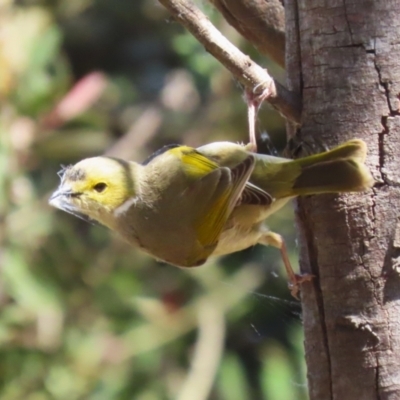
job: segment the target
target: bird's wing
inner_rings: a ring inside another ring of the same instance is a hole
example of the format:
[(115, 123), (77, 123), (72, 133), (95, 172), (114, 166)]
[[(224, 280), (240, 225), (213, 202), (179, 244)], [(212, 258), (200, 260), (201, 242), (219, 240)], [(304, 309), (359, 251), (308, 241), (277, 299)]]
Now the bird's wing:
[(215, 169), (219, 168), (219, 165), (211, 159), (204, 155), (203, 155), (193, 148), (185, 146), (181, 146), (170, 150), (168, 152), (180, 158), (183, 167), (186, 174), (192, 179), (196, 179), (201, 178), (205, 176)]
[(273, 200), (272, 196), (257, 186), (249, 182), (248, 181), (242, 193), (239, 204), (256, 205), (263, 206), (267, 206), (271, 204)]
[[(245, 160), (233, 168), (221, 167), (215, 169), (196, 181), (186, 189), (182, 195), (187, 196), (187, 200), (192, 202), (196, 208), (194, 211), (196, 216), (194, 223), (194, 228), (196, 232), (196, 236), (203, 249), (202, 257), (205, 259), (210, 255), (218, 243), (219, 237), (232, 211), (236, 205), (240, 197), (253, 170), (255, 161), (253, 156), (249, 155)], [(200, 168), (206, 168), (206, 162), (196, 160), (193, 164)], [(209, 161), (206, 157), (199, 155)]]

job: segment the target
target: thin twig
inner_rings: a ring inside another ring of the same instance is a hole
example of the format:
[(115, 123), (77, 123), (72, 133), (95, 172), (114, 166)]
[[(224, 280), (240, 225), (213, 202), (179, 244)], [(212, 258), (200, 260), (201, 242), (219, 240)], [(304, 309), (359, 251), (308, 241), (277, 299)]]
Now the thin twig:
[(221, 33), (210, 21), (204, 13), (188, 0), (159, 0), (171, 13), (175, 19), (185, 26), (198, 41), (205, 47), (206, 51), (213, 55), (217, 59), (232, 73), (235, 78), (256, 95), (263, 94), (266, 90), (270, 91), (268, 97), (264, 99), (282, 114), (286, 118), (295, 123), (300, 123), (301, 107), (300, 97), (296, 94), (289, 91), (270, 76), (267, 71), (253, 61), (243, 53), (226, 38)]

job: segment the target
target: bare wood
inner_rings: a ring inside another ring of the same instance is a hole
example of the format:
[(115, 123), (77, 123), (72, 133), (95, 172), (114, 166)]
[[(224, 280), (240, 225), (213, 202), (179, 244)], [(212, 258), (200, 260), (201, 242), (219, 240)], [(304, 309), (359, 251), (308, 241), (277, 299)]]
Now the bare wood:
[[(364, 194), (335, 196), (329, 195), (299, 199), (297, 213), (301, 234), (300, 239), (301, 267), (317, 276), (312, 285), (305, 286), (302, 295), (310, 399), (372, 400), (400, 399), (400, 276), (399, 272), (400, 224), (400, 132), (399, 97), (400, 89), (399, 4), (397, 0), (362, 0), (354, 2), (328, 0), (298, 0), (291, 15), (298, 20), (287, 26), (287, 52), (297, 48), (301, 49), (299, 60), (288, 66), (291, 83), (301, 82), (303, 105), (302, 127), (296, 132), (299, 140), (319, 150), (319, 142), (331, 146), (357, 136), (367, 142), (369, 149), (368, 162), (377, 184), (375, 188)], [(292, 42), (298, 36), (299, 42)]]
[(296, 123), (300, 123), (301, 107), (301, 103), (298, 95), (289, 91), (270, 76), (267, 71), (257, 64), (244, 54), (226, 38), (223, 36), (209, 20), (194, 4), (187, 0), (159, 0), (173, 15), (175, 19), (181, 23), (202, 43), (206, 50), (222, 63), (233, 75), (233, 76), (247, 88), (255, 93), (260, 95), (266, 91), (269, 91), (269, 95), (265, 100), (281, 113), (284, 117)]
[(221, 13), (224, 17), (240, 34), (257, 47), (262, 54), (266, 55), (283, 67), (285, 64), (285, 10), (280, 0), (209, 0)]

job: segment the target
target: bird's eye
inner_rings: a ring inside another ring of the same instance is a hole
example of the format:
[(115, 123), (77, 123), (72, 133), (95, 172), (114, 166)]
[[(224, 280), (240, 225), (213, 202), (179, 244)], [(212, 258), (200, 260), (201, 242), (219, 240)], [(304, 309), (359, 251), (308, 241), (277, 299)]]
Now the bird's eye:
[(99, 193), (103, 192), (107, 187), (107, 184), (103, 182), (100, 182), (93, 186), (93, 188), (94, 190)]

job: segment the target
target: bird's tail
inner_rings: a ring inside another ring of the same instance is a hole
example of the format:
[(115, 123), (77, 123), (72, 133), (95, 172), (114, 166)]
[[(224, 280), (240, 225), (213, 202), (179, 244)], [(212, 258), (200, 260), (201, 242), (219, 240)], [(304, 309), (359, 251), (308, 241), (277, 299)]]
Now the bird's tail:
[(354, 139), (343, 144), (331, 150), (321, 153), (292, 161), (297, 168), (296, 169), (300, 172), (293, 182), (290, 195), (305, 195), (323, 193), (333, 193), (362, 191), (372, 186), (374, 181), (369, 170), (364, 164), (367, 152), (367, 147), (364, 141), (358, 139)]

